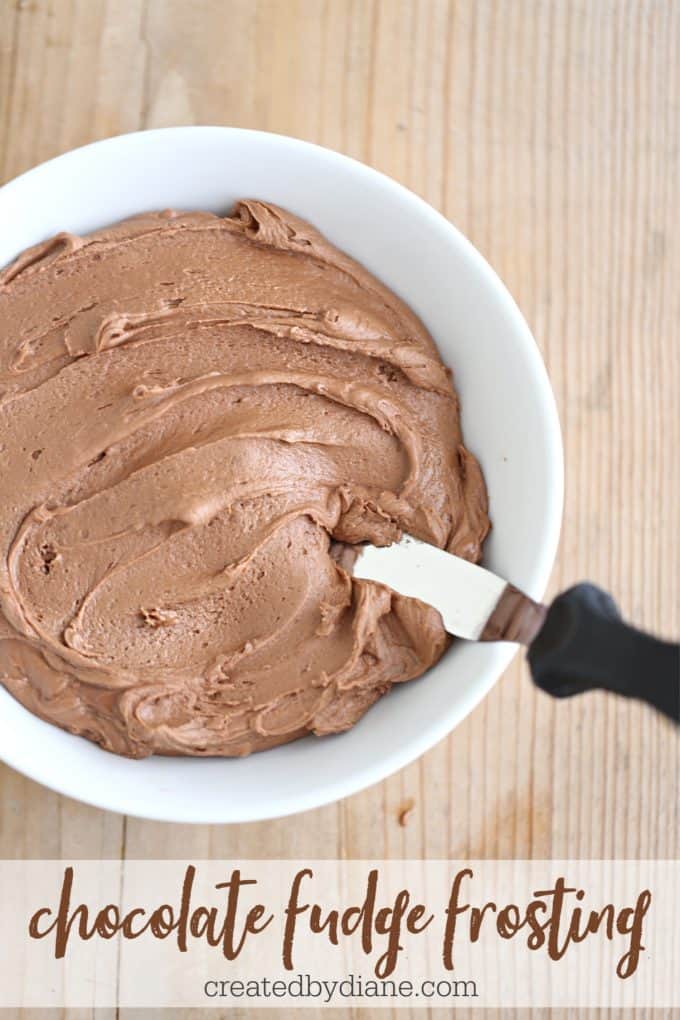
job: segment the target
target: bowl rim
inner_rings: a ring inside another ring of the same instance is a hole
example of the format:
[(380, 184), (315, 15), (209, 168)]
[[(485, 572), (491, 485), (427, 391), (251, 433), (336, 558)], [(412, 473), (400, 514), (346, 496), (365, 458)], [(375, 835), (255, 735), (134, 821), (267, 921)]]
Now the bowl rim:
[[(545, 536), (535, 558), (532, 583), (525, 585), (528, 594), (537, 599), (543, 596), (553, 567), (561, 530), (564, 495), (564, 464), (562, 436), (555, 398), (541, 353), (524, 317), (500, 277), (467, 237), (441, 213), (413, 191), (382, 172), (350, 156), (312, 142), (279, 133), (222, 125), (185, 125), (141, 130), (110, 136), (70, 150), (34, 166), (0, 187), (0, 197), (9, 194), (56, 164), (77, 163), (90, 150), (133, 144), (143, 135), (152, 145), (155, 138), (183, 138), (215, 132), (235, 138), (267, 139), (314, 155), (363, 175), (406, 202), (434, 228), (446, 229), (464, 256), (503, 305), (503, 312), (512, 326), (513, 340), (521, 345), (532, 368), (534, 384), (540, 399), (546, 443), (549, 450), (548, 511), (546, 515)], [(138, 818), (182, 824), (232, 824), (285, 817), (332, 803), (372, 786), (410, 764), (452, 732), (494, 686), (518, 651), (517, 645), (497, 645), (495, 662), (487, 668), (487, 677), (456, 703), (457, 710), (433, 722), (419, 738), (411, 740), (404, 749), (398, 745), (369, 766), (350, 773), (342, 780), (328, 781), (311, 793), (297, 791), (284, 797), (264, 814), (261, 808), (226, 817), (185, 804), (182, 811), (168, 811), (164, 802), (157, 805), (125, 802), (112, 784), (105, 794), (80, 791), (77, 777), (67, 775), (51, 776), (20, 753), (7, 752), (5, 739), (0, 739), (0, 760), (22, 774), (57, 793), (98, 808)], [(35, 717), (36, 723), (52, 728), (52, 724)], [(0, 731), (5, 729), (3, 713), (0, 709)], [(186, 759), (191, 766), (206, 759)], [(22, 713), (28, 711), (17, 702), (13, 702)], [(0, 688), (0, 695), (12, 696)]]

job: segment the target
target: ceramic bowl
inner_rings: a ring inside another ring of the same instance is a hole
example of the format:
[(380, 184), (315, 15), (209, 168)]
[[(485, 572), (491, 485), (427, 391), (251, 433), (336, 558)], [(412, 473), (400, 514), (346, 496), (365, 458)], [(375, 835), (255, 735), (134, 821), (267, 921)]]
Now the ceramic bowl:
[[(543, 594), (553, 562), (561, 519), (563, 476), (560, 429), (550, 384), (534, 339), (506, 288), (474, 247), (447, 220), (417, 196), (384, 175), (343, 155), (288, 137), (226, 127), (183, 127), (142, 132), (108, 139), (68, 153), (35, 168), (0, 189), (0, 266), (26, 247), (62, 230), (83, 233), (141, 211), (170, 207), (227, 212), (238, 197), (260, 198), (279, 204), (306, 219), (393, 289), (423, 320), (453, 371), (462, 403), (464, 438), (482, 464), (489, 491), (493, 529), (485, 548), (485, 564), (538, 598)], [(312, 808), (359, 791), (405, 766), (442, 739), (467, 716), (495, 683), (517, 650), (514, 645), (456, 643), (436, 666), (419, 680), (394, 687), (351, 731), (334, 737), (309, 738), (240, 760), (153, 757), (142, 761), (120, 758), (32, 716), (0, 686), (0, 755), (10, 766), (58, 792), (113, 811), (175, 822), (229, 823), (271, 818)]]

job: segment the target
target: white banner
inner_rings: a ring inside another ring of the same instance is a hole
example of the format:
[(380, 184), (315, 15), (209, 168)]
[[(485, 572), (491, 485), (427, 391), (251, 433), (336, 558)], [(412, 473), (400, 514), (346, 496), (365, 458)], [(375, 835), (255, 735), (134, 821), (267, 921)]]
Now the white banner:
[(6, 861), (0, 863), (1, 1007), (128, 1007), (329, 1006), (628, 1007), (668, 1007), (680, 1004), (680, 861), (203, 861)]

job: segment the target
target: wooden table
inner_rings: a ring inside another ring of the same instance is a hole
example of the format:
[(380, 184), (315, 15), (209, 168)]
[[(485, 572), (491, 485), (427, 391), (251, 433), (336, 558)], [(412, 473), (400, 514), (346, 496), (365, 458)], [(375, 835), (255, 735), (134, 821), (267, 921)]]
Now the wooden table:
[[(554, 385), (564, 432), (567, 482), (563, 537), (552, 585), (554, 591), (586, 576), (615, 592), (624, 612), (645, 627), (670, 636), (680, 634), (680, 230), (680, 0), (195, 0), (0, 0), (0, 179), (5, 180), (66, 149), (120, 132), (174, 124), (230, 124), (286, 133), (319, 142), (370, 163), (415, 190), (458, 225), (501, 274), (533, 328)], [(6, 768), (0, 769), (0, 855), (6, 857), (565, 857), (680, 857), (680, 742), (670, 726), (645, 708), (597, 695), (557, 704), (535, 692), (518, 659), (489, 696), (451, 736), (406, 770), (362, 794), (298, 818), (236, 827), (182, 827), (121, 818), (54, 795)], [(414, 805), (403, 826), (398, 815), (410, 798)]]

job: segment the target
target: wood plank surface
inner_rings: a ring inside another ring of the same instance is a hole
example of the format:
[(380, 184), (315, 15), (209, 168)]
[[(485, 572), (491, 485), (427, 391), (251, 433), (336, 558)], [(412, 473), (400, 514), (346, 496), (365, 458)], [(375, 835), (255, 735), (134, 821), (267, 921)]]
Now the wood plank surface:
[[(224, 124), (272, 130), (319, 142), (368, 162), (416, 191), (458, 225), (503, 277), (534, 331), (553, 382), (564, 432), (567, 477), (564, 529), (551, 590), (587, 576), (615, 593), (624, 612), (640, 624), (668, 636), (680, 634), (680, 150), (680, 0), (168, 0), (0, 0), (0, 181), (72, 147), (120, 132), (174, 124)], [(493, 692), (453, 734), (408, 769), (357, 796), (300, 817), (239, 827), (182, 827), (121, 818), (54, 795), (7, 768), (0, 767), (0, 857), (454, 857), (680, 857), (680, 742), (668, 724), (644, 708), (598, 695), (557, 704), (535, 692), (517, 659)], [(410, 798), (414, 806), (403, 826), (398, 813)]]

